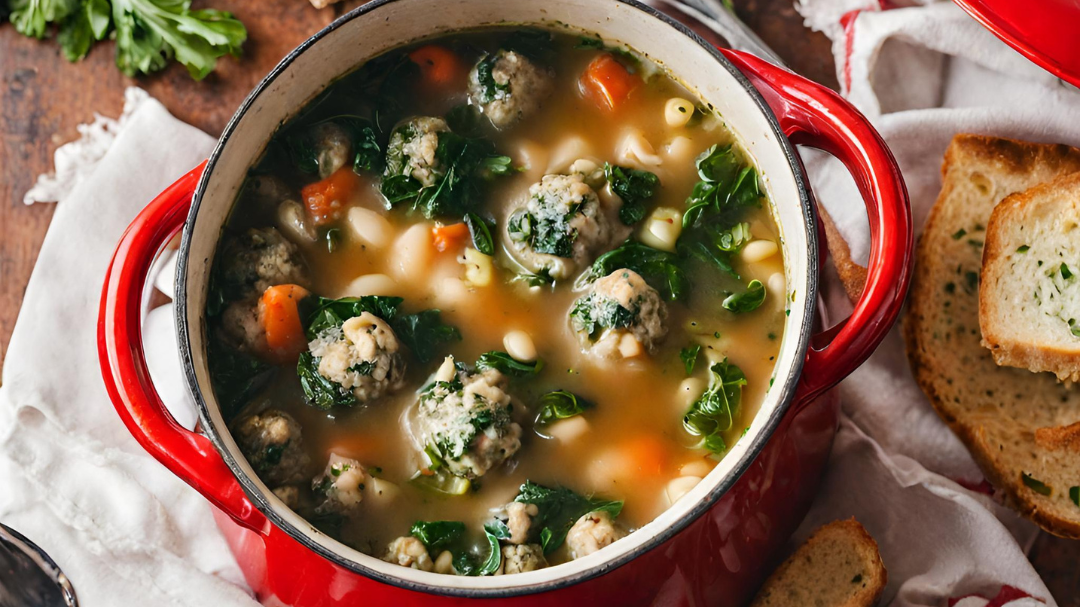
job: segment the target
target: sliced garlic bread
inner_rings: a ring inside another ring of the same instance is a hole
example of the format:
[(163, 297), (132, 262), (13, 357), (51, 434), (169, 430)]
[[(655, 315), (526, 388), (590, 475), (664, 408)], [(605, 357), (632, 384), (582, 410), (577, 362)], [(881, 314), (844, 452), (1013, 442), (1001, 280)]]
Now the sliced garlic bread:
[(880, 557), (877, 543), (856, 520), (852, 519), (827, 524), (820, 528), (767, 579), (752, 603), (750, 607), (869, 607), (877, 603), (887, 583), (887, 573)]
[(997, 364), (1028, 369), (1035, 372), (1052, 371), (1061, 381), (1080, 381), (1080, 172), (1009, 196), (994, 209), (987, 227), (979, 294), (979, 317), (983, 346), (989, 348)]
[(1080, 539), (1080, 440), (1074, 440), (1080, 429), (1080, 390), (1071, 390), (1050, 375), (997, 365), (988, 349), (982, 347), (979, 325), (979, 286), (985, 228), (995, 206), (1007, 196), (1080, 170), (1080, 150), (1061, 145), (1042, 145), (974, 135), (957, 135), (947, 149), (943, 166), (943, 187), (919, 240), (909, 306), (904, 319), (904, 335), (913, 375), (936, 410), (966, 444), (990, 482), (1000, 490), (1007, 504), (1056, 535)]

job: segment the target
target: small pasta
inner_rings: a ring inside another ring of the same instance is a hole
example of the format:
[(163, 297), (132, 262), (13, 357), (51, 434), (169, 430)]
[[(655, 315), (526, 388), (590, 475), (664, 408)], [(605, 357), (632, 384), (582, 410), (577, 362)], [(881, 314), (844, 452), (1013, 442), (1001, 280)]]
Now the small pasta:
[(681, 135), (673, 138), (666, 144), (661, 149), (664, 158), (669, 164), (684, 165), (690, 165), (694, 159), (694, 152), (692, 140), (689, 138)]
[(654, 148), (641, 132), (635, 129), (627, 130), (616, 145), (615, 155), (619, 164), (627, 165), (644, 170), (653, 169), (661, 165), (662, 160), (655, 152)]
[(695, 108), (693, 103), (683, 98), (675, 97), (668, 100), (665, 105), (664, 112), (665, 123), (672, 127), (683, 127), (688, 123), (694, 114)]
[(673, 207), (657, 207), (643, 223), (639, 237), (642, 242), (654, 248), (671, 252), (675, 251), (677, 242), (682, 230), (682, 213)]
[(492, 281), (494, 271), (491, 257), (480, 252), (472, 247), (467, 247), (464, 252), (463, 256), (458, 262), (465, 266), (465, 280), (470, 286), (479, 287), (484, 287), (490, 285)]

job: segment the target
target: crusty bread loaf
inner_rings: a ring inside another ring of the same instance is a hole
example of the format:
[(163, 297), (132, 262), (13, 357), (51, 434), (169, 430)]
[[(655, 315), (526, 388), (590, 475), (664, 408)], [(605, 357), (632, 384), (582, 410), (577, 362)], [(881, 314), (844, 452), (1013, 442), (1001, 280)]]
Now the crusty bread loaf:
[(913, 375), (937, 411), (966, 444), (990, 482), (1001, 491), (1006, 503), (1049, 531), (1062, 536), (1080, 538), (1080, 426), (1080, 390), (1071, 390), (1050, 375), (996, 365), (990, 351), (982, 347), (978, 315), (978, 291), (985, 227), (995, 206), (1007, 196), (1080, 169), (1080, 150), (1061, 145), (1041, 145), (973, 135), (957, 135), (947, 149), (943, 166), (943, 187), (919, 240), (909, 306), (904, 319), (904, 334)]
[(1080, 381), (1080, 173), (1075, 173), (1009, 196), (994, 209), (987, 226), (979, 293), (979, 317), (983, 346), (989, 348), (997, 364), (1028, 369), (1035, 372), (1052, 372), (1061, 380)]
[(867, 269), (853, 261), (849, 245), (840, 233), (833, 220), (823, 206), (818, 206), (819, 218), (826, 235), (826, 243), (841, 282), (850, 301), (855, 304), (861, 296), (867, 277)]
[(877, 603), (887, 583), (887, 573), (879, 554), (877, 543), (853, 517), (848, 520), (833, 522), (820, 528), (767, 579), (750, 607), (869, 607)]

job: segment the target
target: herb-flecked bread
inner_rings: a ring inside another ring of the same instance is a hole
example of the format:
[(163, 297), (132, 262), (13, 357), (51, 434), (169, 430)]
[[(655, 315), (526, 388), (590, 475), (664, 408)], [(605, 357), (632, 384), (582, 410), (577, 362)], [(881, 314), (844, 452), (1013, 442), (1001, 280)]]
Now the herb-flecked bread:
[(904, 320), (903, 331), (913, 375), (937, 411), (968, 447), (990, 482), (1003, 494), (1006, 503), (1053, 534), (1080, 539), (1080, 391), (1063, 386), (1051, 375), (997, 365), (989, 350), (982, 346), (979, 324), (979, 284), (986, 227), (995, 206), (1007, 196), (1080, 170), (1080, 150), (1061, 145), (1043, 145), (975, 135), (957, 135), (947, 150), (943, 166), (943, 187), (919, 240), (909, 308)]
[(853, 519), (835, 521), (821, 527), (767, 579), (750, 607), (869, 607), (877, 603), (887, 583), (887, 573), (880, 556), (877, 544), (861, 524)]
[(1025, 368), (1035, 372), (1052, 372), (1062, 381), (1080, 381), (1080, 172), (1009, 196), (994, 209), (989, 222), (984, 250), (979, 302), (979, 314), (983, 345), (990, 349), (998, 365)]

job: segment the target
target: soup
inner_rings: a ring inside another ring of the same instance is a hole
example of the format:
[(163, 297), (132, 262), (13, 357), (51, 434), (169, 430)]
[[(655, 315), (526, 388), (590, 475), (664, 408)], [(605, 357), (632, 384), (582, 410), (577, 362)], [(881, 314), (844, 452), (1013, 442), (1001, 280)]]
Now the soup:
[(342, 77), (276, 132), (241, 190), (215, 257), (207, 315), (211, 377), (221, 410), (249, 463), (279, 499), (325, 533), (362, 552), (408, 567), (459, 575), (511, 574), (551, 566), (596, 552), (648, 523), (700, 482), (748, 427), (772, 381), (787, 305), (780, 235), (753, 165), (715, 112), (644, 56), (610, 41), (566, 31), (505, 27), (449, 35), (395, 50)]

